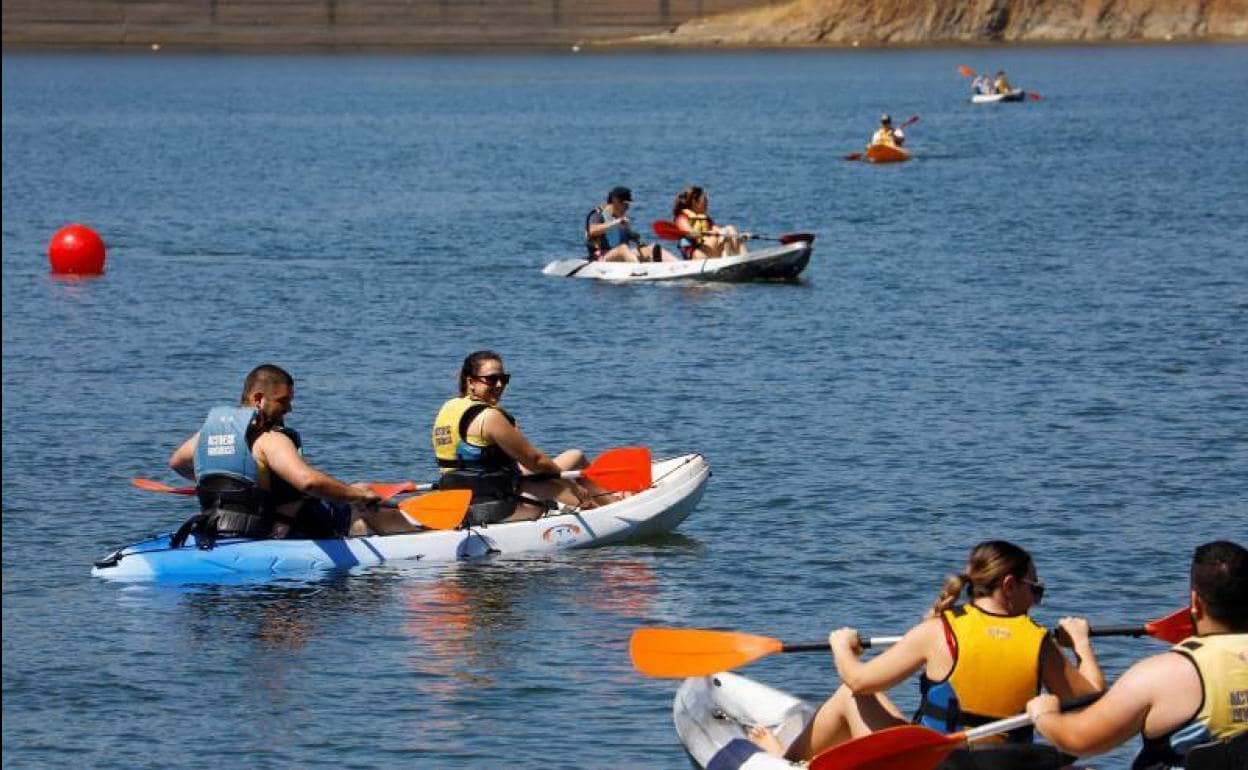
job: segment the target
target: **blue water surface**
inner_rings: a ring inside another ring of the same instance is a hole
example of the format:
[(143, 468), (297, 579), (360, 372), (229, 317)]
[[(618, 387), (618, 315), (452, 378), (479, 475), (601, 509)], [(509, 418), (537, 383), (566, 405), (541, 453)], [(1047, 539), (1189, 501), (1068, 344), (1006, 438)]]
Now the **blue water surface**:
[[(676, 682), (640, 678), (625, 654), (629, 631), (644, 624), (730, 628), (807, 641), (847, 623), (871, 634), (898, 633), (917, 620), (975, 541), (1003, 536), (1031, 548), (1050, 591), (1035, 615), (1046, 624), (1073, 612), (1103, 623), (1142, 622), (1183, 605), (1191, 548), (1214, 537), (1248, 538), (1248, 170), (1234, 136), (1248, 120), (1248, 47), (1180, 46), (779, 53), (482, 56), (3, 55), (3, 760), (5, 767), (684, 768), (669, 713)], [(348, 480), (432, 479), (428, 429), (465, 353), (482, 346), (501, 350), (514, 377), (505, 402), (544, 450), (644, 444), (660, 455), (701, 451), (715, 468), (703, 505), (678, 534), (642, 544), (477, 563), (396, 565), (308, 582), (205, 586), (120, 586), (89, 578), (90, 563), (113, 547), (177, 524), (190, 513), (187, 501), (131, 489), (131, 476), (173, 480), (163, 463), (213, 405), (234, 400), (247, 369), (272, 360), (297, 377), (296, 413), (312, 462)], [(816, 254), (801, 283), (786, 285), (609, 285), (541, 276), (545, 261), (578, 254), (582, 218), (613, 184), (632, 186), (637, 224), (668, 217), (674, 193), (690, 183), (707, 187), (716, 217), (758, 232), (814, 231)], [(68, 221), (92, 224), (111, 247), (106, 275), (69, 283), (48, 276), (46, 243)], [(839, 160), (865, 143), (881, 111), (921, 120), (909, 130), (914, 162), (885, 168)], [(747, 673), (816, 700), (838, 683), (824, 655), (769, 657)], [(971, 106), (957, 66), (1006, 71), (1043, 99), (1014, 105)], [(1159, 644), (1116, 638), (1097, 646), (1112, 676)], [(1127, 767), (1130, 744), (1095, 765)], [(896, 699), (911, 709), (917, 692), (905, 684)]]

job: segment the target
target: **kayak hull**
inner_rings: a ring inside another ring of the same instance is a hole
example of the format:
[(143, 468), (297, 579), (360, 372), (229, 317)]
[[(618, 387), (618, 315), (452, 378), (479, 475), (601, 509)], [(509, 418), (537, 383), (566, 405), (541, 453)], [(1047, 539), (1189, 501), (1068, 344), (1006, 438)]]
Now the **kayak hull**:
[[(680, 740), (691, 760), (699, 768), (721, 770), (786, 770), (803, 766), (759, 749), (748, 737), (748, 730), (758, 723), (769, 728), (782, 746), (790, 746), (816, 712), (815, 707), (801, 699), (738, 674), (723, 672), (710, 676), (685, 679), (679, 688), (673, 703), (673, 720)], [(1068, 765), (1071, 760), (1045, 745), (1021, 745), (1003, 746), (998, 744), (956, 753), (939, 766), (940, 770), (1055, 770)]]
[(911, 157), (911, 153), (903, 148), (882, 144), (875, 144), (868, 146), (864, 155), (865, 160), (872, 163), (894, 163), (908, 161)]
[(973, 94), (970, 98), (971, 103), (978, 104), (1004, 103), (1007, 102), (1021, 102), (1025, 100), (1026, 96), (1026, 92), (1020, 88), (1003, 94)]
[(96, 563), (92, 576), (121, 581), (220, 581), (282, 577), (306, 577), (334, 571), (350, 571), (396, 561), (448, 561), (527, 552), (550, 551), (597, 546), (642, 538), (674, 529), (690, 515), (703, 494), (710, 472), (709, 465), (700, 454), (688, 454), (654, 463), (652, 488), (598, 509), (553, 514), (534, 521), (505, 523), (460, 530), (432, 530), (394, 535), (318, 540), (220, 540), (210, 549), (197, 548), (193, 535), (183, 547), (170, 549), (168, 533), (121, 548)]
[(745, 255), (707, 259), (636, 263), (591, 261), (584, 259), (567, 259), (554, 261), (544, 267), (542, 272), (548, 276), (586, 278), (617, 282), (660, 281), (684, 280), (709, 281), (795, 280), (810, 262), (813, 246), (810, 242), (795, 242), (749, 252)]

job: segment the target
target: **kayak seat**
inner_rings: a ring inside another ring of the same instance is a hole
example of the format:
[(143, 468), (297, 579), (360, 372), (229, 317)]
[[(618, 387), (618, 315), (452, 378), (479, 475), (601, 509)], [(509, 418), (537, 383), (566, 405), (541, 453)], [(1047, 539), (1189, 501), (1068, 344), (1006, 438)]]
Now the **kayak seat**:
[(954, 751), (943, 763), (939, 764), (937, 770), (1056, 770), (1065, 767), (1075, 761), (1075, 757), (1064, 754), (1051, 746), (1042, 744), (998, 744)]

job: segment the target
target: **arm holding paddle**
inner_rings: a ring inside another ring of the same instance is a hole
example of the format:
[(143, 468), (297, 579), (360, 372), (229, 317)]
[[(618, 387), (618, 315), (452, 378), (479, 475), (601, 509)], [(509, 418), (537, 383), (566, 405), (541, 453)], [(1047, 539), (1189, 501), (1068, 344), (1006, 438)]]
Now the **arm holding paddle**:
[[(1042, 647), (1041, 676), (1046, 689), (1064, 700), (1102, 691), (1105, 685), (1105, 680), (1090, 641), (1090, 628), (1086, 619), (1074, 617), (1064, 617), (1059, 622), (1057, 633), (1049, 636)], [(1059, 647), (1059, 643), (1072, 648), (1076, 657), (1076, 665), (1072, 666)]]
[(858, 632), (855, 628), (844, 627), (829, 634), (829, 643), (835, 667), (842, 683), (856, 695), (883, 692), (911, 677), (926, 662), (926, 650), (931, 643), (930, 637), (934, 631), (938, 633), (939, 619), (931, 619), (912, 628), (896, 643), (870, 661), (862, 661), (859, 657), (863, 650)]

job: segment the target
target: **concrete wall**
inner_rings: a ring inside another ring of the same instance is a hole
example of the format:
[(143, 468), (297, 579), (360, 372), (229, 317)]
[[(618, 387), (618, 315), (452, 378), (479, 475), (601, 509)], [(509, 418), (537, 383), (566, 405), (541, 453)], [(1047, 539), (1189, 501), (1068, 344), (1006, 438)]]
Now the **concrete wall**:
[(666, 31), (693, 17), (772, 4), (775, 0), (2, 0), (4, 46), (147, 46), (157, 42), (163, 46), (245, 48), (320, 47), (428, 48), (481, 45), (552, 46), (593, 39), (613, 39)]

